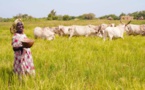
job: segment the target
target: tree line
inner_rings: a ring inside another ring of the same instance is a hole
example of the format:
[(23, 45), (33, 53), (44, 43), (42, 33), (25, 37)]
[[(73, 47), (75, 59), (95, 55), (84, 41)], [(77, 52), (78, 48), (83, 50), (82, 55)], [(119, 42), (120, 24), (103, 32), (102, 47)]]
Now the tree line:
[(95, 14), (91, 13), (81, 14), (83, 15), (77, 16), (63, 15), (57, 15), (56, 11), (55, 10), (51, 10), (47, 17), (37, 18), (34, 17), (27, 14), (19, 14), (15, 16), (12, 17), (14, 18), (4, 18), (0, 17), (0, 22), (4, 22), (16, 20), (14, 19), (18, 18), (22, 18), (24, 20), (61, 20), (65, 21), (70, 20), (86, 20), (101, 19), (115, 20), (119, 20), (121, 17), (122, 16), (127, 16), (125, 15), (133, 16), (135, 20), (136, 18), (137, 20), (140, 19), (142, 20), (145, 19), (145, 10), (143, 11), (138, 11), (131, 13), (127, 13), (129, 14), (122, 13), (118, 16), (114, 14), (105, 15), (100, 17), (96, 18)]

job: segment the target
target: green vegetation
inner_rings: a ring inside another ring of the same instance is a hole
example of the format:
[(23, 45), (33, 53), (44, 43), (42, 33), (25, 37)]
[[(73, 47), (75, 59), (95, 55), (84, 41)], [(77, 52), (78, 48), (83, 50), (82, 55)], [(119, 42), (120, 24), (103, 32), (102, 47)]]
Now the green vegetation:
[[(0, 25), (0, 66), (0, 90), (145, 90), (145, 37), (141, 36), (129, 36), (125, 35), (124, 39), (116, 39), (112, 41), (107, 40), (103, 42), (102, 38), (96, 37), (72, 37), (70, 41), (67, 37), (62, 37), (56, 36), (55, 40), (51, 41), (48, 41), (40, 39), (35, 40), (34, 46), (31, 49), (34, 61), (36, 72), (36, 78), (31, 77), (27, 77), (20, 83), (16, 75), (12, 72), (13, 64), (13, 51), (11, 45), (11, 40), (12, 36), (9, 31), (9, 29), (13, 22), (1, 22)], [(47, 26), (51, 27), (61, 25), (70, 25), (74, 24), (81, 25), (85, 25), (89, 24), (98, 25), (102, 23), (111, 23), (107, 20), (90, 20), (86, 21), (82, 20), (75, 21), (24, 21), (25, 27), (25, 32), (29, 38), (34, 39), (33, 34), (33, 29), (37, 26)], [(132, 21), (132, 23), (139, 24), (145, 24), (144, 20), (140, 21)], [(112, 23), (119, 24), (119, 21), (115, 20), (111, 20)]]
[(67, 15), (57, 15), (57, 12), (55, 10), (51, 10), (49, 14), (47, 15), (49, 16), (38, 18), (34, 18), (34, 17), (27, 14), (19, 14), (15, 16), (14, 16), (11, 18), (4, 18), (0, 17), (0, 22), (9, 22), (14, 20), (18, 18), (20, 18), (26, 21), (31, 21), (46, 20), (52, 20), (50, 21), (55, 20), (63, 21), (76, 20), (90, 20), (101, 19), (116, 20), (120, 20), (121, 16), (127, 16), (125, 15), (129, 16), (133, 16), (133, 19), (138, 20), (145, 20), (145, 10), (141, 11), (137, 11), (132, 13), (127, 13), (129, 14), (122, 13), (118, 16), (114, 14), (111, 14), (98, 17), (93, 13), (87, 13), (77, 16), (72, 16), (65, 14)]

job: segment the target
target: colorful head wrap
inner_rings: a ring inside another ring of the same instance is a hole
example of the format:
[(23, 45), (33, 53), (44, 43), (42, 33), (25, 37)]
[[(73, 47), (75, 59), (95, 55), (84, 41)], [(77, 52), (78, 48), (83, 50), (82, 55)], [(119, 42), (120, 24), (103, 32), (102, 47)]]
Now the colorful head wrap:
[(12, 34), (13, 34), (17, 31), (16, 28), (17, 23), (20, 22), (24, 24), (21, 19), (16, 19), (10, 28), (11, 35)]

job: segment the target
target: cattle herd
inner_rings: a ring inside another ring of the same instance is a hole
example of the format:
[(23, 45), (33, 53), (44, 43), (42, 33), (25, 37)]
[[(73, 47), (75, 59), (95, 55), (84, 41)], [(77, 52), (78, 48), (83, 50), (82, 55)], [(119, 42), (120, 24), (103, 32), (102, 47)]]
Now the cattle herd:
[(60, 25), (56, 27), (42, 27), (44, 28), (40, 27), (35, 27), (34, 31), (34, 35), (35, 39), (40, 38), (46, 39), (49, 40), (54, 40), (56, 34), (60, 36), (68, 36), (70, 40), (73, 36), (86, 36), (84, 37), (93, 36), (97, 36), (103, 38), (104, 42), (105, 41), (107, 37), (111, 40), (114, 38), (124, 38), (123, 36), (125, 32), (128, 35), (140, 35), (144, 36), (145, 34), (145, 24), (140, 25), (130, 24), (131, 21), (130, 21), (125, 24), (120, 21), (120, 24), (118, 25), (113, 24), (115, 23), (109, 24), (102, 24), (95, 26), (97, 25), (84, 25), (86, 26), (76, 25), (66, 26)]

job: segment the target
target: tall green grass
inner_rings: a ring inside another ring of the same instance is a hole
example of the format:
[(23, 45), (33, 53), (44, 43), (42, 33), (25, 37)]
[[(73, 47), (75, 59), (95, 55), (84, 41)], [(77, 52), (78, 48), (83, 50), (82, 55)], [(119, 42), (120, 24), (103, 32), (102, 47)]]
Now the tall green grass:
[[(67, 37), (62, 37), (56, 36), (55, 40), (51, 41), (44, 40), (40, 39), (35, 40), (35, 44), (31, 49), (34, 61), (35, 68), (36, 74), (35, 78), (31, 77), (25, 77), (21, 83), (16, 76), (12, 71), (13, 67), (13, 51), (11, 45), (11, 40), (12, 36), (9, 31), (9, 27), (11, 26), (12, 22), (5, 22), (0, 24), (0, 82), (0, 90), (145, 90), (145, 37), (141, 36), (130, 36), (124, 35), (124, 39), (116, 39), (112, 41), (107, 40), (104, 42), (102, 38), (96, 37), (72, 37), (70, 41)], [(37, 26), (47, 26), (51, 27), (59, 25), (74, 25), (72, 24), (83, 25), (92, 24), (97, 25), (101, 23), (110, 23), (110, 21), (105, 21), (92, 20), (88, 21), (52, 21), (30, 22), (25, 22), (25, 32), (29, 38), (34, 39), (33, 34), (33, 29)], [(133, 21), (133, 23), (145, 24), (145, 21)], [(120, 21), (111, 21), (117, 24)]]

